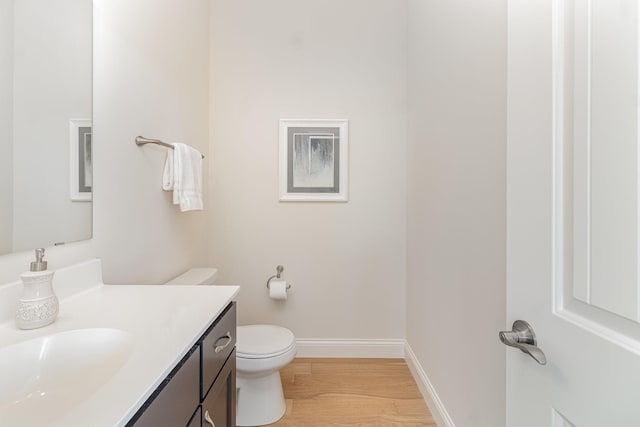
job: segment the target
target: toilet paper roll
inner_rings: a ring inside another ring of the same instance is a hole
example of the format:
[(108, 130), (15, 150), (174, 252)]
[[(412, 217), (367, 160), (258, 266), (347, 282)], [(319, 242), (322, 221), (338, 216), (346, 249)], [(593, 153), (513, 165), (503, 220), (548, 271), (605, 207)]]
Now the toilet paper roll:
[(269, 297), (273, 299), (280, 300), (287, 300), (287, 282), (283, 280), (271, 280), (269, 286)]

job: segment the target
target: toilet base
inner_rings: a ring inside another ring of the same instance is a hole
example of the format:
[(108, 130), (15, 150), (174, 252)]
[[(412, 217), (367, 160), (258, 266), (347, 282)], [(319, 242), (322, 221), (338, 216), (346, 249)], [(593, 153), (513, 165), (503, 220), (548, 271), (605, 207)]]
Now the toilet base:
[(245, 378), (239, 373), (237, 375), (237, 399), (236, 426), (259, 426), (274, 423), (284, 415), (286, 409), (279, 370), (265, 376), (258, 377), (252, 376)]

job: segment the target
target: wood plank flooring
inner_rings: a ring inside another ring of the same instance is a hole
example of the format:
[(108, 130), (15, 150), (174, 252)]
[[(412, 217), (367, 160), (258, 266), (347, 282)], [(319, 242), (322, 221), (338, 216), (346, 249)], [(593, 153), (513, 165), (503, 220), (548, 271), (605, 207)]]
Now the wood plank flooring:
[(295, 360), (281, 371), (281, 375), (287, 408), (283, 418), (270, 426), (285, 427), (401, 427), (436, 426), (434, 421), (404, 360), (400, 359), (313, 359), (303, 358)]

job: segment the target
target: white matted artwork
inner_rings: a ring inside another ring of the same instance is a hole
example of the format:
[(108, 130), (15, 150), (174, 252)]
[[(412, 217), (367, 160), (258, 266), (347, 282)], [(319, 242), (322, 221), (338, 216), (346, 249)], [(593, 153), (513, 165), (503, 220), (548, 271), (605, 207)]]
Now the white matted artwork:
[(280, 119), (279, 151), (280, 156), (279, 165), (279, 175), (280, 201), (307, 201), (346, 202), (348, 198), (348, 120), (296, 119)]
[(92, 125), (91, 120), (85, 119), (70, 119), (70, 199), (73, 201), (81, 202), (92, 201)]

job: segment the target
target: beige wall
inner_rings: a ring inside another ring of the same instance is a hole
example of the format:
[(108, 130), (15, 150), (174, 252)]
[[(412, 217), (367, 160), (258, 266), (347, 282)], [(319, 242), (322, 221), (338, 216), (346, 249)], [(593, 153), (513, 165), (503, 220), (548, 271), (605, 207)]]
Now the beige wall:
[(497, 332), (505, 326), (505, 307), (506, 69), (506, 0), (478, 2), (459, 0), (432, 2), (409, 0), (409, 74), (408, 157), (409, 161), (408, 216), (407, 340), (457, 427), (497, 427), (505, 424), (505, 350), (497, 338)]
[[(240, 284), (239, 323), (269, 322), (290, 327), (298, 338), (403, 338), (405, 329), (406, 153), (405, 119), (406, 105), (406, 11), (403, 3), (396, 0), (320, 0), (316, 1), (282, 0), (213, 0), (211, 10), (211, 168), (209, 260), (220, 269), (220, 282)], [(349, 118), (350, 156), (350, 199), (348, 203), (278, 203), (278, 121), (282, 118)], [(288, 301), (284, 304), (267, 299), (265, 282), (279, 264), (285, 265), (284, 277), (294, 285)]]
[(171, 204), (171, 195), (161, 190), (161, 180), (166, 153), (166, 148), (154, 146), (137, 147), (133, 141), (136, 135), (188, 143), (206, 153), (208, 146), (208, 0), (194, 0), (187, 2), (180, 0), (101, 0), (96, 2), (94, 112), (96, 169), (95, 173), (94, 238), (98, 255), (103, 260), (104, 278), (107, 283), (160, 283), (205, 260), (206, 214), (202, 212), (180, 213), (179, 208)]

